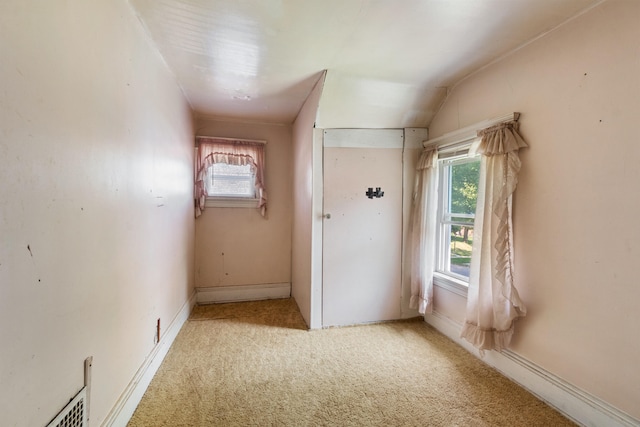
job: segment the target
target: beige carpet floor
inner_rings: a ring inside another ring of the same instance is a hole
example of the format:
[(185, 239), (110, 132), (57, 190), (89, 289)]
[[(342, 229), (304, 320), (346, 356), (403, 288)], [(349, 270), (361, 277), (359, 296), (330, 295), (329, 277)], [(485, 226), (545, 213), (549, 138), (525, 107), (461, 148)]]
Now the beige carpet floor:
[(569, 426), (574, 425), (560, 414), (464, 350), (419, 319), (378, 324), (308, 331), (294, 301), (289, 299), (203, 306), (197, 307), (179, 334), (131, 420), (129, 426), (435, 426)]

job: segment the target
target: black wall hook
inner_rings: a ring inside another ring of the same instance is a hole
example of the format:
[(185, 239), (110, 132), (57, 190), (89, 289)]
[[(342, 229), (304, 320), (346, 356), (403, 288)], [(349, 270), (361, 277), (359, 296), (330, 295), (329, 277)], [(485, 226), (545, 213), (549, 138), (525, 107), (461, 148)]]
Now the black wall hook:
[(376, 187), (375, 192), (372, 187), (369, 187), (367, 192), (365, 194), (369, 199), (376, 198), (380, 198), (384, 196), (384, 192), (382, 190), (381, 192), (381, 187)]

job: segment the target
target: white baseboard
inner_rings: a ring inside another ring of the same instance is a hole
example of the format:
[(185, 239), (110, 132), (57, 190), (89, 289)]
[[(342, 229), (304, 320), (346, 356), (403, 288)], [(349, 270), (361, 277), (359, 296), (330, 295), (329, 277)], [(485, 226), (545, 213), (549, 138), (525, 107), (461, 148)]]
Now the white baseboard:
[[(606, 426), (611, 427), (640, 427), (640, 420), (636, 419), (594, 396), (580, 389), (522, 357), (507, 350), (501, 353), (488, 350), (482, 360), (550, 405), (581, 426), (592, 427)], [(475, 355), (480, 357), (478, 350), (459, 336), (463, 326), (439, 313), (435, 312), (425, 316), (425, 321), (439, 331)]]
[(196, 302), (196, 292), (194, 292), (185, 303), (167, 328), (164, 334), (157, 345), (155, 345), (124, 391), (107, 417), (102, 424), (103, 427), (122, 427), (126, 426), (136, 409), (146, 390), (168, 352), (178, 333), (188, 318)]
[(198, 304), (206, 304), (230, 302), (234, 302), (258, 300), (288, 298), (291, 296), (291, 283), (270, 283), (268, 284), (244, 285), (213, 287), (206, 287), (196, 288)]

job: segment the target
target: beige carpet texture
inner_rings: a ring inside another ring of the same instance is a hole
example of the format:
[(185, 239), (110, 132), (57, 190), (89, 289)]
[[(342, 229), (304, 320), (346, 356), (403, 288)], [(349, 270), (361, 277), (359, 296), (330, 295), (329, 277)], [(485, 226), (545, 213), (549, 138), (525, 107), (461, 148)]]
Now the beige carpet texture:
[(358, 326), (308, 331), (293, 299), (197, 306), (180, 332), (128, 425), (132, 427), (153, 426), (504, 426), (570, 426), (575, 425), (555, 410), (497, 372), (419, 319)]

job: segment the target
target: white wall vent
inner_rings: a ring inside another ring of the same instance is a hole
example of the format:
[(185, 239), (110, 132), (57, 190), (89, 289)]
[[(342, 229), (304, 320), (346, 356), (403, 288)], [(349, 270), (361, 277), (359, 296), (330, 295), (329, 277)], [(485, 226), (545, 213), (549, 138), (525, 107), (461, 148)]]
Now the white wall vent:
[(88, 427), (87, 414), (87, 387), (85, 386), (80, 391), (69, 403), (46, 427)]

